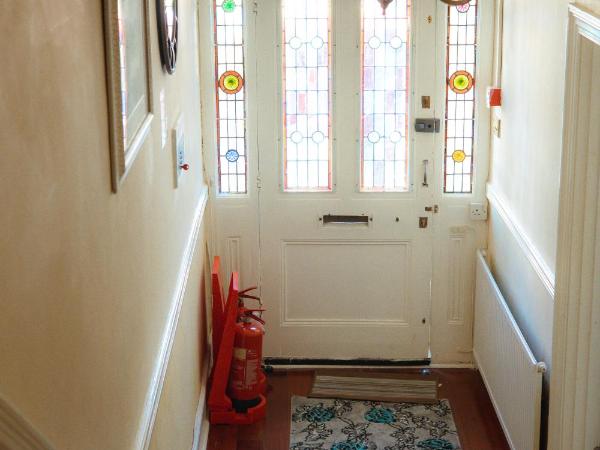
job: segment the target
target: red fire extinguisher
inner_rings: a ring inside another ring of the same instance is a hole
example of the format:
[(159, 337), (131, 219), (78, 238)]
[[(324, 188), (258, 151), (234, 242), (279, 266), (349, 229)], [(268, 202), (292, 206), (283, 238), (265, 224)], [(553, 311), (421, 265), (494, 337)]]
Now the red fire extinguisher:
[(232, 362), (228, 390), (228, 394), (232, 400), (234, 408), (240, 413), (259, 404), (261, 400), (260, 395), (264, 393), (264, 385), (265, 377), (262, 370), (262, 344), (265, 331), (263, 326), (265, 322), (259, 317), (255, 313), (263, 310), (250, 310), (240, 305), (238, 319), (235, 328), (235, 336)]

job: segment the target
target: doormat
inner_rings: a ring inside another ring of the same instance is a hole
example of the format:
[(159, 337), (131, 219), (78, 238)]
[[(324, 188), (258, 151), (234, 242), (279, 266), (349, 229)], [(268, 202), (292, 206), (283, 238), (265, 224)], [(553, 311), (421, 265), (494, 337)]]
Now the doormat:
[(353, 401), (341, 399), (322, 399), (299, 397), (292, 397), (292, 414), (290, 444), (290, 450), (460, 450), (460, 445), (450, 406), (448, 400), (441, 400), (433, 404), (387, 403), (368, 401)]
[(334, 398), (356, 400), (366, 400), (388, 402), (401, 402), (434, 403), (438, 401), (438, 385), (437, 380), (405, 379), (389, 378), (374, 378), (321, 375), (317, 374), (309, 397), (318, 398)]

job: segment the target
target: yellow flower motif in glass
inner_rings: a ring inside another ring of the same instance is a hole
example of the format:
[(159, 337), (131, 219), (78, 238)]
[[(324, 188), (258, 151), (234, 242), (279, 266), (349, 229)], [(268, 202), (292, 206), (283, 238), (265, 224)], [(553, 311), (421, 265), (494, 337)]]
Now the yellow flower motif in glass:
[(466, 157), (466, 153), (462, 150), (455, 150), (452, 154), (452, 159), (457, 163), (461, 163), (465, 161)]
[(220, 87), (225, 93), (230, 94), (236, 94), (242, 89), (243, 85), (243, 79), (239, 73), (235, 71), (227, 71), (220, 77), (219, 82)]
[(463, 94), (469, 91), (473, 86), (473, 78), (471, 74), (465, 71), (456, 71), (450, 78), (449, 83), (450, 87), (455, 93), (459, 94)]

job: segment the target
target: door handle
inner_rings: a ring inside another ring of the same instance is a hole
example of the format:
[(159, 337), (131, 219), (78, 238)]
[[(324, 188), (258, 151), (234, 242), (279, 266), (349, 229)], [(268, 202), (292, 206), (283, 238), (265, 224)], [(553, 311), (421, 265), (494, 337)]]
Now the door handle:
[(423, 179), (422, 186), (427, 187), (429, 186), (428, 181), (428, 170), (429, 160), (423, 160)]

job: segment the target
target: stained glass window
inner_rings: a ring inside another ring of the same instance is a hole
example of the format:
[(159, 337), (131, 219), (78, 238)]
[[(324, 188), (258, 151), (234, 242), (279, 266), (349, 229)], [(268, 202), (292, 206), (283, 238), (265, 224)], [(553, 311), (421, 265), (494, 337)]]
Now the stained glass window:
[(242, 194), (247, 192), (246, 103), (244, 83), (244, 0), (214, 0), (215, 48), (216, 106), (217, 122), (216, 120), (219, 178), (219, 193)]
[(384, 0), (363, 0), (362, 23), (362, 127), (361, 150), (361, 191), (407, 191), (409, 187), (408, 166), (408, 110), (410, 27), (410, 0), (396, 0), (391, 2)]
[(472, 193), (475, 119), (475, 88), (477, 33), (477, 0), (473, 0), (461, 6), (448, 6), (447, 67), (445, 135), (444, 180), (444, 193)]
[(332, 186), (330, 99), (330, 2), (326, 0), (282, 0), (283, 12), (283, 44), (284, 144), (284, 181), (285, 191), (308, 191), (331, 190)]

